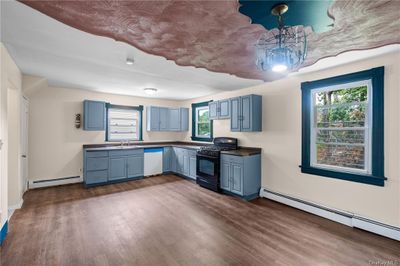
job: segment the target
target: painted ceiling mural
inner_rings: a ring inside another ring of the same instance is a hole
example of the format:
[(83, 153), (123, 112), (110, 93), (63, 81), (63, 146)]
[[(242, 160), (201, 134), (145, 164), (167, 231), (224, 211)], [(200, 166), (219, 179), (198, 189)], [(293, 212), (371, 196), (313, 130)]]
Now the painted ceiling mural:
[[(255, 2), (267, 2), (265, 1), (208, 1), (111, 1), (63, 1), (59, 0), (43, 1), (39, 0), (31, 1), (21, 1), (21, 2), (65, 24), (89, 33), (112, 38), (118, 41), (126, 42), (147, 53), (162, 56), (182, 66), (192, 66), (212, 71), (232, 74), (239, 77), (269, 81), (282, 77), (276, 73), (259, 71), (255, 65), (255, 49), (254, 45), (261, 34), (266, 31), (270, 22), (264, 22), (269, 18), (274, 25), (276, 18), (271, 16), (269, 9), (265, 10), (265, 19), (259, 13), (250, 11), (263, 9), (262, 3), (259, 7), (249, 7)], [(396, 43), (400, 43), (400, 1), (394, 0), (371, 1), (363, 0), (336, 0), (328, 1), (330, 5), (326, 14), (331, 25), (317, 25), (307, 27), (308, 37), (308, 54), (303, 66), (311, 65), (322, 58), (336, 55), (346, 51), (368, 49)], [(301, 1), (307, 6), (313, 1)], [(313, 13), (320, 15), (319, 10)], [(254, 15), (253, 19), (253, 25), (250, 18)]]

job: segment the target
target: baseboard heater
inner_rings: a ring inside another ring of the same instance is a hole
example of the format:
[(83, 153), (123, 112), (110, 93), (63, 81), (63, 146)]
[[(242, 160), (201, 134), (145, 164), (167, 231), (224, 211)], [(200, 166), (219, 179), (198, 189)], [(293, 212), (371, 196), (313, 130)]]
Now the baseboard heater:
[(38, 188), (45, 187), (56, 186), (68, 184), (79, 183), (83, 182), (83, 178), (80, 176), (74, 176), (70, 177), (66, 177), (51, 179), (43, 180), (39, 180), (29, 181), (28, 185), (28, 189)]
[(276, 201), (281, 203), (325, 218), (348, 226), (357, 228), (387, 237), (393, 239), (400, 241), (400, 228), (390, 225), (386, 224), (353, 214), (353, 213), (337, 210), (299, 199), (286, 195), (268, 190), (262, 187), (260, 191), (260, 196)]

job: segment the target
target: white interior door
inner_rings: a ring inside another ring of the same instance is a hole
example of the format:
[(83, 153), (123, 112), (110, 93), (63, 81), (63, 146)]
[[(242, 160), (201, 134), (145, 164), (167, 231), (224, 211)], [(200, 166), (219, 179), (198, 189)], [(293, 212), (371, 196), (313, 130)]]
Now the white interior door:
[(21, 196), (27, 189), (28, 175), (28, 128), (29, 108), (29, 104), (28, 100), (24, 97), (22, 97), (21, 112), (21, 166), (21, 186), (22, 192)]

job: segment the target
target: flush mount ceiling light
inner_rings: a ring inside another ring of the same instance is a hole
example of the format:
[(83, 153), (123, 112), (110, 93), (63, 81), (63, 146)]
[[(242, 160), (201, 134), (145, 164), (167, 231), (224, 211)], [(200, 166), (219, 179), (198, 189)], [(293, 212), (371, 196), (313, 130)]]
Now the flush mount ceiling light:
[(306, 57), (307, 45), (306, 38), (306, 34), (303, 26), (296, 26), (292, 27), (284, 25), (283, 15), (289, 8), (287, 4), (281, 3), (272, 7), (271, 14), (278, 18), (278, 27), (267, 32), (261, 35), (256, 44), (256, 64), (259, 69), (265, 71), (271, 70), (275, 72), (283, 72), (287, 70), (292, 70), (298, 68), (304, 61)]
[(134, 63), (134, 59), (132, 58), (127, 58), (126, 60), (126, 64), (129, 65), (133, 65)]
[(144, 90), (146, 94), (151, 95), (152, 95), (156, 94), (157, 90), (156, 88), (145, 88)]

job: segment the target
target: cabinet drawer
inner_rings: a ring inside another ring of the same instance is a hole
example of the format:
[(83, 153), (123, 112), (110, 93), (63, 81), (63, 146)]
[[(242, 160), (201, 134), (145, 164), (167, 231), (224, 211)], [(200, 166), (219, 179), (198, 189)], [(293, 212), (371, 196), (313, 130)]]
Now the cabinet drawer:
[(227, 155), (223, 154), (222, 156), (221, 154), (221, 161), (231, 162), (239, 164), (243, 164), (244, 161), (242, 156)]
[(102, 171), (89, 171), (86, 173), (85, 182), (87, 184), (93, 184), (107, 182), (108, 178), (108, 170), (104, 170)]
[(144, 155), (144, 150), (142, 149), (131, 149), (127, 150), (120, 150), (110, 151), (109, 153), (110, 157), (121, 156), (138, 155)]
[(87, 151), (86, 153), (86, 157), (107, 157), (108, 155), (108, 151)]
[(102, 157), (100, 158), (87, 158), (86, 163), (86, 169), (87, 171), (100, 170), (104, 170), (108, 169), (108, 165), (109, 161), (108, 157)]

